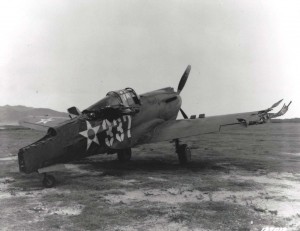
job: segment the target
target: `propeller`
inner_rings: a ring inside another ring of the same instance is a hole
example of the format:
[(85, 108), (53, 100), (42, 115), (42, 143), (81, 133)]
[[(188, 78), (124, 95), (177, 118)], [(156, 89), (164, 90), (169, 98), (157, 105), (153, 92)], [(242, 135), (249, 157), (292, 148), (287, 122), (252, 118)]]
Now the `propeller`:
[(188, 119), (188, 117), (184, 111), (180, 108), (180, 111), (182, 115), (184, 118), (184, 119)]
[[(184, 87), (188, 78), (191, 68), (191, 65), (188, 65), (185, 71), (182, 76), (180, 81), (178, 85), (177, 93), (180, 94), (180, 93)], [(188, 117), (184, 111), (180, 108), (180, 111), (182, 115), (185, 118), (183, 119), (188, 119)]]
[(189, 75), (191, 68), (191, 67), (192, 66), (188, 65), (185, 71), (182, 76), (178, 86), (177, 92), (178, 92), (179, 95), (180, 93), (184, 87)]

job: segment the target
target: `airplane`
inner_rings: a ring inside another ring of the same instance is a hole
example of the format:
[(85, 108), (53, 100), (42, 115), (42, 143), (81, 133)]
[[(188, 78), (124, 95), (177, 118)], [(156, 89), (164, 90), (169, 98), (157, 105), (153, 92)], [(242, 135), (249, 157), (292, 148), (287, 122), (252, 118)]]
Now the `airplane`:
[[(290, 104), (285, 105), (276, 113), (269, 113), (283, 101), (281, 100), (264, 110), (242, 113), (206, 117), (201, 113), (198, 118), (194, 115), (189, 118), (181, 107), (182, 101), (180, 94), (184, 87), (192, 67), (188, 65), (179, 82), (177, 91), (170, 87), (164, 88), (139, 95), (131, 88), (107, 92), (105, 97), (81, 112), (77, 107), (68, 108), (69, 117), (29, 117), (19, 121), (20, 125), (34, 129), (46, 131), (46, 135), (34, 143), (20, 149), (18, 153), (19, 169), (21, 173), (30, 173), (37, 172), (43, 175), (43, 185), (48, 188), (53, 187), (56, 183), (54, 176), (48, 173), (63, 169), (65, 163), (98, 154), (117, 154), (118, 161), (125, 162), (131, 159), (131, 149), (138, 145), (166, 141), (174, 142), (180, 165), (184, 165), (191, 161), (191, 150), (187, 145), (180, 142), (181, 138), (218, 132), (226, 126), (233, 127), (237, 126), (244, 127), (266, 123), (272, 118), (284, 115), (287, 111)], [(184, 119), (176, 119), (180, 111)]]

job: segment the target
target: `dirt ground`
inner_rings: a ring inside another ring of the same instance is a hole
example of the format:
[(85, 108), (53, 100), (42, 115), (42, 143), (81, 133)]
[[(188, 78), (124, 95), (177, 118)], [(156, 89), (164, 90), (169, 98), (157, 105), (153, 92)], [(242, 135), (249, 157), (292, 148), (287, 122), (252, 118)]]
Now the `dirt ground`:
[(56, 188), (44, 189), (41, 183), (41, 177), (37, 174), (26, 175), (18, 173), (17, 156), (18, 149), (40, 138), (42, 133), (30, 130), (0, 129), (0, 230), (117, 230), (121, 231), (142, 230), (163, 230), (244, 231), (277, 228), (288, 231), (300, 231), (300, 124), (267, 124), (246, 129), (195, 137), (184, 140), (192, 149), (192, 162), (186, 167), (179, 167), (173, 144), (167, 142), (143, 146), (133, 149), (132, 161), (124, 164), (118, 162), (115, 155), (101, 155), (68, 164), (67, 169), (54, 174), (58, 182)]

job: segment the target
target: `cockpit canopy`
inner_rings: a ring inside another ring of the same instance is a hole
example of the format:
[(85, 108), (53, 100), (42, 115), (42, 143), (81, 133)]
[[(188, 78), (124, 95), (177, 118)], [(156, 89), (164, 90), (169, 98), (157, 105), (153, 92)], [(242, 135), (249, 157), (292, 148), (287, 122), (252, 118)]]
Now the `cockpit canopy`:
[(106, 97), (102, 99), (85, 110), (84, 109), (83, 114), (87, 115), (89, 119), (112, 118), (118, 117), (125, 114), (132, 114), (130, 115), (136, 114), (139, 110), (140, 104), (141, 106), (140, 98), (132, 88), (127, 88), (115, 91), (111, 91), (107, 93)]
[(130, 107), (138, 105), (140, 105), (140, 98), (132, 88), (125, 88), (125, 89), (114, 91), (112, 91), (108, 92), (106, 96), (114, 97), (118, 99), (120, 104), (121, 105), (122, 105), (125, 107)]

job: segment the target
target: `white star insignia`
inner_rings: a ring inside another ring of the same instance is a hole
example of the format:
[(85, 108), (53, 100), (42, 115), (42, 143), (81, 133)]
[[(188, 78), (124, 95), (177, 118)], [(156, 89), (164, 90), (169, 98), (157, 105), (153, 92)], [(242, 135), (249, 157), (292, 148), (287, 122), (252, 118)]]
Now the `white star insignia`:
[(45, 119), (42, 119), (38, 122), (36, 123), (41, 123), (45, 124), (51, 121), (55, 121), (54, 120), (53, 118), (49, 118)]
[(87, 150), (88, 150), (92, 142), (93, 142), (99, 145), (99, 141), (97, 135), (98, 130), (99, 132), (100, 125), (98, 126), (92, 127), (90, 123), (87, 120), (86, 122), (87, 126), (87, 130), (80, 132), (79, 134), (87, 138)]

